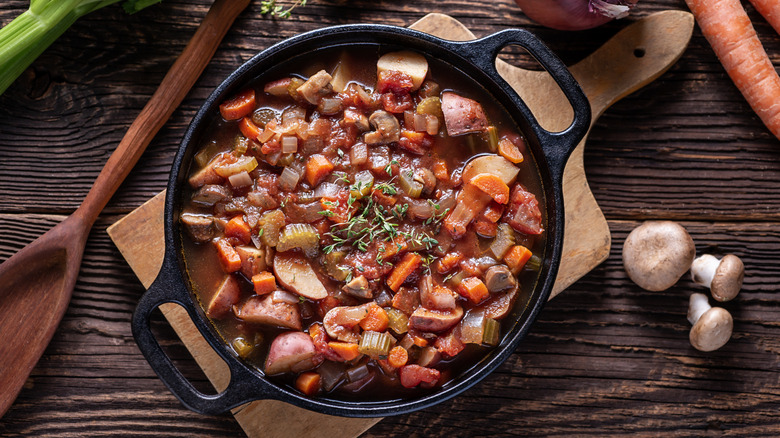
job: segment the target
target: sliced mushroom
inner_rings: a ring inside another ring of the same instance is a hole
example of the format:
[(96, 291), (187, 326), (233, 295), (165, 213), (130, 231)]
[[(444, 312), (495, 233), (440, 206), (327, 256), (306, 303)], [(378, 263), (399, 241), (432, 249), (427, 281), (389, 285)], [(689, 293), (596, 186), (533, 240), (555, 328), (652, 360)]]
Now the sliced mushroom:
[(434, 174), (430, 169), (426, 168), (419, 168), (414, 171), (413, 181), (418, 182), (422, 185), (422, 193), (426, 195), (430, 195), (434, 190), (437, 184), (437, 180)]
[(361, 275), (348, 282), (342, 289), (344, 292), (352, 296), (365, 299), (373, 299), (373, 292), (370, 287), (369, 283), (365, 276)]
[(348, 108), (344, 110), (343, 123), (355, 126), (360, 132), (364, 132), (370, 130), (369, 119), (363, 113), (353, 108)]
[(689, 335), (690, 342), (696, 349), (706, 352), (717, 350), (727, 343), (731, 336), (733, 329), (733, 318), (727, 310), (719, 307), (711, 307), (708, 302), (707, 296), (699, 293), (693, 293), (690, 298), (689, 304), (688, 319), (693, 325)]
[(273, 268), (278, 282), (286, 289), (304, 297), (314, 300), (322, 299), (328, 296), (326, 288), (319, 279), (314, 270), (307, 260), (301, 256), (290, 252), (286, 253), (277, 253), (274, 258)]
[(409, 318), (409, 327), (415, 329), (425, 332), (442, 332), (452, 327), (460, 321), (464, 313), (462, 307), (456, 306), (454, 310), (448, 311), (430, 310), (423, 307), (419, 307), (413, 312)]
[(231, 275), (226, 275), (209, 302), (207, 309), (206, 315), (211, 318), (220, 319), (229, 315), (233, 305), (237, 303), (240, 299), (241, 292), (240, 287), (236, 279)]
[(320, 71), (311, 76), (304, 84), (297, 88), (297, 92), (313, 105), (317, 105), (322, 98), (332, 92), (332, 88), (330, 82), (333, 77), (324, 70), (320, 70)]
[(389, 143), (399, 141), (401, 128), (398, 120), (395, 116), (388, 112), (383, 110), (375, 110), (369, 118), (369, 123), (374, 127), (375, 131), (366, 133), (364, 137), (364, 142), (369, 145), (380, 145)]
[(470, 182), (472, 178), (482, 173), (486, 173), (496, 175), (507, 185), (511, 185), (519, 172), (519, 168), (514, 164), (505, 158), (499, 155), (483, 155), (470, 160), (464, 168), (462, 174), (462, 179), (464, 183)]
[(420, 301), (423, 307), (433, 310), (450, 311), (454, 310), (457, 306), (456, 301), (456, 294), (449, 289), (436, 285), (430, 275), (426, 275), (421, 279), (419, 284), (420, 296)]
[(222, 201), (231, 196), (230, 191), (225, 186), (214, 184), (203, 185), (197, 192), (195, 192), (192, 197), (192, 201), (198, 204), (208, 206), (212, 206), (218, 202)]
[(302, 326), (300, 313), (298, 305), (283, 301), (275, 300), (273, 294), (269, 294), (264, 296), (252, 296), (239, 306), (234, 307), (234, 312), (237, 318), (249, 323), (288, 328), (297, 330), (301, 330)]
[(210, 216), (188, 213), (181, 213), (180, 220), (194, 240), (198, 242), (207, 242), (213, 238), (217, 229), (214, 221), (214, 217)]
[(691, 273), (693, 281), (697, 284), (710, 288), (713, 298), (721, 302), (729, 301), (735, 297), (741, 289), (744, 277), (744, 264), (738, 257), (732, 254), (728, 254), (720, 260), (710, 254), (705, 254), (695, 259), (691, 266)]
[(494, 265), (487, 270), (485, 274), (485, 283), (488, 290), (491, 294), (500, 292), (517, 286), (517, 280), (508, 267), (504, 265)]
[(492, 295), (487, 301), (481, 304), (481, 306), (485, 311), (485, 316), (494, 319), (499, 320), (505, 318), (511, 311), (518, 296), (519, 289), (519, 285), (516, 284), (512, 289)]

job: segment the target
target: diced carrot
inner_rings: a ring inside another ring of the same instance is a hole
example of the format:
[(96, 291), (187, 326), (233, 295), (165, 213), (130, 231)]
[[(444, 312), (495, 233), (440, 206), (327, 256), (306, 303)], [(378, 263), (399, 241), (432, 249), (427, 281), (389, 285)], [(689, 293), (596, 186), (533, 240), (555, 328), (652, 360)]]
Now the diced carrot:
[(402, 259), (398, 263), (388, 277), (387, 282), (388, 286), (396, 293), (403, 283), (420, 265), (422, 261), (422, 256), (413, 252), (411, 253), (406, 253)]
[(471, 179), (470, 183), (478, 188), (485, 193), (489, 195), (499, 204), (506, 204), (509, 199), (509, 193), (510, 191), (508, 185), (502, 181), (500, 177), (494, 174), (488, 173), (482, 173), (475, 176)]
[(408, 361), (408, 351), (401, 346), (395, 346), (390, 350), (388, 358), (388, 362), (391, 366), (395, 368), (399, 368), (405, 365)]
[(494, 222), (492, 222), (480, 216), (474, 223), (474, 229), (476, 233), (483, 237), (490, 238), (495, 237), (497, 234), (498, 225)]
[(461, 282), (458, 286), (458, 293), (477, 305), (489, 297), (489, 293), (486, 286), (483, 281), (476, 277), (468, 277)]
[(219, 107), (220, 113), (225, 120), (238, 120), (250, 114), (255, 108), (255, 90), (251, 88), (248, 88), (239, 93), (239, 94), (224, 102)]
[(421, 336), (409, 332), (409, 334), (413, 342), (413, 344), (421, 348), (427, 347), (429, 343), (427, 339), (426, 339)]
[(256, 140), (261, 132), (260, 128), (254, 123), (250, 117), (246, 116), (239, 121), (239, 129), (242, 134), (246, 137), (252, 140)]
[(334, 165), (324, 156), (320, 154), (315, 154), (310, 156), (306, 164), (306, 179), (312, 187), (318, 185), (320, 181), (333, 171)]
[(226, 239), (218, 239), (214, 241), (217, 250), (220, 263), (224, 272), (231, 273), (240, 270), (241, 266), (241, 260), (239, 255), (233, 246)]
[(277, 288), (277, 286), (275, 277), (272, 272), (264, 271), (252, 276), (252, 281), (255, 293), (258, 295), (263, 295), (275, 291)]
[(336, 341), (332, 341), (327, 344), (333, 350), (342, 358), (346, 361), (350, 361), (355, 359), (361, 355), (359, 351), (359, 344), (355, 343), (342, 342)]
[(385, 332), (388, 328), (389, 322), (389, 318), (386, 312), (383, 308), (377, 305), (375, 306), (370, 306), (366, 317), (358, 323), (362, 329), (368, 331)]
[(311, 371), (300, 374), (295, 383), (296, 388), (304, 394), (308, 396), (312, 396), (316, 394), (320, 391), (321, 385), (321, 376), (317, 372)]
[(481, 216), (490, 221), (496, 223), (499, 221), (503, 214), (504, 206), (495, 202), (491, 202), (486, 209), (482, 212)]
[(386, 260), (395, 255), (399, 253), (407, 250), (407, 243), (403, 237), (399, 236), (390, 242), (378, 242), (378, 243), (380, 249), (378, 253), (382, 255), (382, 258)]
[(245, 245), (249, 243), (251, 239), (251, 227), (244, 220), (242, 216), (236, 216), (231, 218), (225, 226), (224, 232), (226, 237), (233, 237), (239, 240), (243, 244)]
[(436, 159), (433, 164), (432, 167), (433, 172), (436, 178), (441, 181), (445, 181), (449, 180), (449, 174), (447, 165), (445, 159)]
[(373, 189), (372, 196), (377, 203), (385, 207), (390, 207), (394, 206), (397, 201), (395, 196), (386, 195), (380, 190)]
[(508, 138), (504, 137), (499, 141), (498, 146), (498, 153), (512, 163), (517, 164), (523, 162), (524, 158), (520, 150), (517, 145)]
[(532, 257), (532, 252), (527, 248), (521, 245), (515, 245), (504, 255), (504, 261), (510, 269), (512, 273), (517, 274), (523, 269), (526, 263)]
[(437, 261), (436, 268), (441, 275), (448, 272), (458, 265), (463, 256), (460, 252), (452, 252), (447, 254), (446, 254), (441, 258)]

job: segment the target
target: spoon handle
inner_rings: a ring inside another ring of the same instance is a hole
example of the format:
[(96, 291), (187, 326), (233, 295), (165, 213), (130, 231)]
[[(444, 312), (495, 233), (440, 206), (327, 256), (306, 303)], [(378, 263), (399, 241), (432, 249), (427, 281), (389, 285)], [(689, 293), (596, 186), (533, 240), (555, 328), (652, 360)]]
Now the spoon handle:
[(158, 88), (129, 128), (116, 149), (109, 158), (83, 202), (74, 214), (81, 217), (88, 226), (92, 224), (136, 163), (148, 145), (191, 89), (210, 60), (224, 36), (237, 16), (247, 7), (251, 0), (216, 0), (191, 39), (163, 79)]

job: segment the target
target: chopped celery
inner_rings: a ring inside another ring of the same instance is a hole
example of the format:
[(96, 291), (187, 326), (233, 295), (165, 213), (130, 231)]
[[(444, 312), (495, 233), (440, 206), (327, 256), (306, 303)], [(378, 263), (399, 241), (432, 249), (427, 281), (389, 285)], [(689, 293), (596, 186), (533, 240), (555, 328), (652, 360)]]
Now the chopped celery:
[(483, 134), (483, 138), (488, 147), (489, 151), (494, 152), (498, 151), (498, 141), (499, 143), (498, 131), (495, 126), (491, 125), (486, 130)]
[(489, 249), (495, 257), (496, 259), (500, 260), (515, 243), (514, 231), (512, 229), (507, 223), (500, 223), (497, 230), (497, 234), (490, 246)]
[(408, 328), (408, 316), (401, 311), (397, 309), (393, 308), (385, 308), (385, 310), (389, 320), (389, 328), (394, 332), (398, 334), (402, 334), (407, 332)]
[(386, 359), (392, 344), (393, 343), (390, 334), (372, 331), (364, 331), (358, 349), (359, 352), (373, 358)]
[(355, 182), (350, 187), (350, 195), (356, 199), (360, 199), (369, 194), (374, 183), (374, 178), (372, 173), (368, 170), (364, 170), (356, 174), (354, 178)]
[(254, 156), (244, 155), (238, 157), (236, 161), (232, 163), (214, 166), (214, 171), (220, 176), (226, 178), (232, 175), (240, 173), (243, 171), (250, 172), (258, 166), (258, 163)]
[(248, 341), (243, 337), (238, 336), (234, 339), (232, 343), (232, 347), (241, 358), (247, 358), (251, 354), (254, 349), (254, 345)]
[(490, 318), (485, 318), (483, 335), (482, 338), (482, 344), (493, 346), (497, 345), (499, 341), (500, 333), (500, 323), (494, 319)]
[(306, 252), (309, 252), (317, 248), (319, 241), (319, 235), (314, 227), (309, 224), (296, 223), (286, 225), (281, 232), (276, 248), (280, 253), (295, 248), (300, 248)]
[(532, 255), (528, 261), (526, 263), (524, 268), (528, 270), (535, 271), (537, 271), (541, 269), (541, 262), (542, 264), (541, 258), (536, 255)]
[(407, 169), (402, 169), (399, 173), (399, 185), (402, 190), (409, 196), (413, 198), (419, 198), (421, 195), (423, 187), (423, 184), (414, 180), (414, 175), (412, 171)]

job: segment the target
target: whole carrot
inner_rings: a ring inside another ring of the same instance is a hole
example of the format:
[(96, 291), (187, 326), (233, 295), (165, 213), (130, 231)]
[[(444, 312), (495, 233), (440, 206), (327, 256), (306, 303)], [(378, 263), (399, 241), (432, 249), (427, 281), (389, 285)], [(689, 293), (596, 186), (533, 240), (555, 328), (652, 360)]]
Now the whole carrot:
[(750, 1), (756, 9), (779, 34), (780, 32), (780, 3), (776, 0), (750, 0)]
[(757, 115), (775, 136), (780, 139), (780, 79), (768, 57), (746, 13), (739, 0), (685, 0), (688, 6), (695, 17), (703, 33), (730, 77)]

